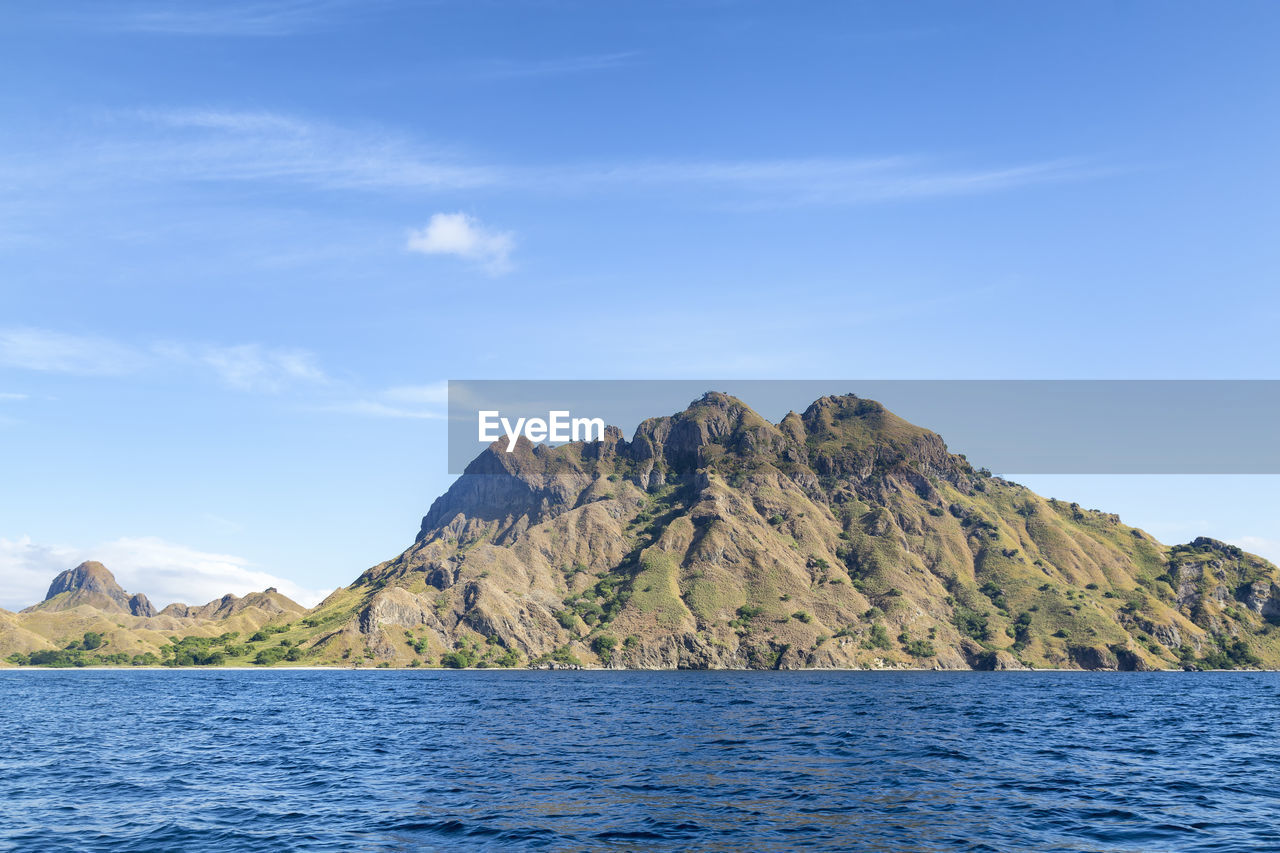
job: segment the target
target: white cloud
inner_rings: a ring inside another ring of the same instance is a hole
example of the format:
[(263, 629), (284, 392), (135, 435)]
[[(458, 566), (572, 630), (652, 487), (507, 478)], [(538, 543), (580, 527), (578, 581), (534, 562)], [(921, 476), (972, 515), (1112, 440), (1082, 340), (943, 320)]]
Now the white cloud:
[(86, 560), (98, 560), (110, 569), (122, 587), (131, 593), (142, 592), (159, 608), (176, 601), (199, 606), (229, 593), (240, 595), (273, 587), (305, 606), (314, 606), (330, 591), (309, 589), (293, 581), (255, 568), (245, 559), (230, 555), (206, 552), (152, 537), (123, 538), (88, 548), (33, 543), (27, 536), (14, 540), (0, 538), (0, 606), (15, 611), (43, 600), (51, 581), (57, 574)]
[(440, 381), (427, 385), (401, 386), (390, 388), (383, 392), (383, 396), (392, 401), (402, 403), (427, 405), (428, 404), (442, 404), (448, 402), (448, 381)]
[(40, 545), (32, 542), (28, 537), (23, 537), (16, 540), (0, 539), (0, 607), (15, 611), (43, 600), (52, 580), (58, 573), (79, 564), (75, 549), (59, 546)]
[(1236, 539), (1230, 540), (1230, 544), (1236, 545), (1251, 553), (1257, 554), (1274, 563), (1280, 564), (1280, 540), (1262, 537), (1250, 536), (1244, 536)]
[(475, 218), (464, 213), (435, 213), (424, 228), (410, 232), (406, 247), (411, 251), (427, 254), (441, 254), (457, 256), (478, 263), (490, 273), (496, 275), (507, 272), (512, 268), (509, 257), (514, 247), (514, 236), (509, 232), (498, 232), (487, 229)]
[[(61, 139), (38, 140), (40, 158), (10, 159), (0, 170), (0, 178), (35, 199), (72, 187), (102, 193), (106, 186), (198, 182), (286, 183), (325, 190), (514, 192), (566, 195), (657, 193), (678, 202), (753, 210), (800, 206), (847, 206), (1004, 192), (1026, 187), (1101, 177), (1118, 171), (1072, 158), (961, 166), (932, 157), (885, 156), (785, 157), (767, 159), (645, 160), (539, 165), (474, 163), (455, 150), (432, 146), (382, 126), (340, 126), (279, 113), (207, 109), (113, 112), (95, 128), (95, 146), (68, 149)], [(594, 63), (621, 63), (628, 53), (547, 62), (546, 67), (511, 65), (511, 73), (558, 73)]]
[(397, 406), (375, 400), (369, 400), (365, 399), (339, 403), (324, 407), (324, 411), (384, 418), (414, 419), (435, 420), (445, 418), (444, 414), (434, 411)]
[(492, 168), (465, 164), (447, 153), (432, 151), (383, 128), (346, 128), (275, 113), (202, 109), (114, 113), (116, 121), (134, 125), (123, 139), (112, 139), (96, 148), (98, 166), (135, 181), (285, 181), (329, 189), (364, 190), (469, 190), (502, 184), (505, 180)]
[[(161, 363), (184, 363), (210, 368), (223, 383), (236, 390), (276, 392), (295, 384), (324, 384), (329, 380), (311, 352), (295, 348), (276, 348), (255, 344), (221, 346), (156, 343), (144, 349), (103, 337), (74, 335), (42, 329), (12, 328), (0, 330), (0, 366), (39, 371), (93, 376), (126, 374), (157, 367)], [(0, 394), (0, 401), (27, 399), (25, 394)]]
[(99, 337), (83, 336), (30, 328), (0, 329), (0, 366), (4, 366), (39, 371), (88, 375), (111, 375), (131, 372), (142, 366), (145, 360), (137, 350), (127, 345)]
[(209, 347), (197, 352), (197, 358), (215, 371), (225, 384), (237, 390), (277, 392), (288, 386), (299, 383), (320, 384), (327, 382), (327, 377), (317, 364), (314, 355), (303, 350), (266, 348), (258, 345), (250, 344), (228, 347)]
[(162, 35), (201, 36), (240, 36), (255, 37), (282, 36), (313, 28), (327, 22), (329, 9), (346, 4), (327, 0), (259, 0), (255, 2), (222, 2), (203, 5), (173, 2), (158, 2), (97, 10), (89, 20), (114, 30)]
[(376, 394), (373, 399), (363, 399), (326, 406), (325, 410), (373, 417), (419, 419), (442, 419), (446, 417), (444, 409), (448, 399), (448, 383), (443, 381), (427, 385), (392, 387)]

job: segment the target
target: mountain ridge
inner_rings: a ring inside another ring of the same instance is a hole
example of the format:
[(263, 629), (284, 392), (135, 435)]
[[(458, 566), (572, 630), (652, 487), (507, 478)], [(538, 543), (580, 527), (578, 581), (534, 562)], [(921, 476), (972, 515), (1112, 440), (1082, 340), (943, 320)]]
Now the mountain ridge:
[[(935, 434), (855, 395), (824, 397), (773, 425), (734, 397), (710, 391), (678, 413), (642, 421), (629, 441), (612, 426), (601, 440), (549, 447), (520, 439), (509, 454), (500, 440), (481, 452), (427, 512), (409, 549), (367, 570), (310, 611), (282, 609), (267, 616), (272, 646), (226, 643), (234, 660), (372, 666), (590, 666), (648, 668), (1072, 668), (1129, 670), (1280, 665), (1280, 569), (1259, 557), (1206, 537), (1171, 548), (1110, 514), (1051, 499), (974, 467)], [(220, 600), (197, 610), (205, 617), (234, 618), (235, 602)], [(160, 616), (196, 613), (172, 604)]]

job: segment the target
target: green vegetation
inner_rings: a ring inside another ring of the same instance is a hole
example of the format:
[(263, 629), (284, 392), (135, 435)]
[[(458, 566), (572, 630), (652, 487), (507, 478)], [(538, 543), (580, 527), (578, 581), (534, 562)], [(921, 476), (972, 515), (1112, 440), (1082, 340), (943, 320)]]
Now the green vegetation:
[(888, 632), (883, 624), (877, 622), (872, 625), (867, 638), (863, 644), (864, 648), (887, 650), (892, 649), (892, 644)]
[(617, 639), (613, 636), (609, 634), (599, 634), (592, 639), (591, 645), (592, 649), (600, 658), (605, 665), (611, 663), (613, 655), (618, 643)]
[(936, 656), (936, 650), (932, 643), (926, 640), (918, 639), (909, 639), (904, 644), (904, 649), (910, 656), (921, 658)]

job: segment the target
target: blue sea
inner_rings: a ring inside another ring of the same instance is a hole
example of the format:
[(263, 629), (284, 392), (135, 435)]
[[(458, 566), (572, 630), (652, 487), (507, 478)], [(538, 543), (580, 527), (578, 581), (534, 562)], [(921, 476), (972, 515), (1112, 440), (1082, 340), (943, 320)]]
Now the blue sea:
[(1280, 850), (1280, 675), (1265, 673), (1128, 673), (317, 671), (50, 671), (0, 671), (0, 846), (23, 851), (370, 851), (488, 849), (607, 850)]

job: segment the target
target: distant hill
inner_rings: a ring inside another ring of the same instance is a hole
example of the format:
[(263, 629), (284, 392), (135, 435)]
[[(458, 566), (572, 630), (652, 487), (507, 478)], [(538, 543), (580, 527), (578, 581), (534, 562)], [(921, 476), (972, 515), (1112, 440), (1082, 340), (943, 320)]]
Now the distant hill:
[(131, 596), (121, 588), (110, 571), (101, 562), (89, 561), (57, 575), (51, 584), (45, 600), (23, 611), (62, 611), (85, 605), (107, 612), (118, 612), (143, 617), (154, 616), (156, 611), (146, 596), (140, 593)]
[(481, 453), (428, 511), (412, 546), (307, 611), (272, 590), (143, 616), (150, 603), (125, 593), (99, 564), (86, 564), (56, 578), (47, 601), (18, 615), (0, 613), (0, 653), (29, 651), (35, 637), (52, 649), (105, 621), (125, 631), (109, 643), (147, 647), (173, 661), (401, 666), (592, 666), (658, 668), (1067, 668), (1132, 670), (1280, 666), (1280, 571), (1269, 562), (1213, 539), (1169, 547), (1111, 514), (1051, 499), (978, 469), (949, 451), (940, 437), (856, 396), (826, 397), (772, 425), (734, 397), (710, 392), (682, 412), (642, 422), (629, 442), (614, 428), (601, 441), (549, 447), (521, 440), (511, 454), (500, 441)]
[(54, 665), (140, 665), (187, 660), (183, 653), (195, 650), (203, 660), (227, 661), (227, 651), (249, 651), (243, 641), (262, 631), (265, 636), (274, 636), (275, 626), (305, 614), (307, 609), (273, 589), (238, 597), (230, 594), (198, 608), (176, 603), (158, 612), (143, 593), (127, 594), (102, 562), (90, 561), (56, 575), (44, 600), (14, 615), (0, 610), (0, 657), (13, 664), (34, 661)]

